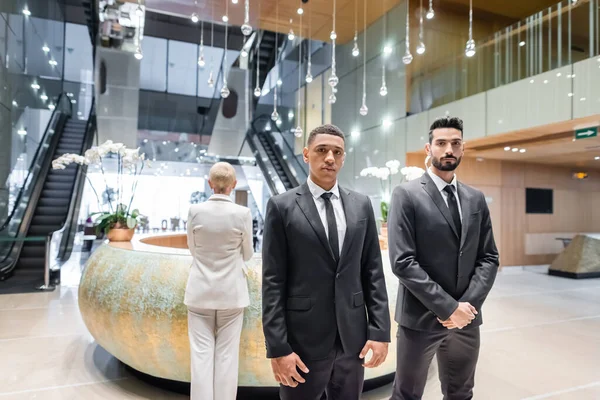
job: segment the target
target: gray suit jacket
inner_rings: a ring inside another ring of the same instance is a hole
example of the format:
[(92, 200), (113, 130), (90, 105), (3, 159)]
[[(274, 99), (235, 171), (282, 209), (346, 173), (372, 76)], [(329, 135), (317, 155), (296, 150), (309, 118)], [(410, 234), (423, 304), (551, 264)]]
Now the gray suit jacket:
[(390, 320), (387, 293), (376, 226), (371, 202), (367, 196), (341, 188), (340, 195), (347, 223), (347, 229), (339, 262), (336, 262), (307, 183), (272, 198), (268, 202), (264, 228), (262, 294), (263, 324), (268, 359), (287, 355), (294, 351), (303, 359), (313, 360), (326, 358), (333, 348), (338, 331), (345, 353), (358, 355), (368, 339), (383, 342), (390, 342)]
[(415, 330), (428, 331), (445, 329), (435, 317), (446, 321), (458, 306), (458, 302), (470, 302), (479, 312), (474, 321), (464, 329), (480, 326), (482, 322), (481, 308), (494, 282), (499, 264), (499, 258), (493, 235), (489, 210), (484, 196), (480, 191), (458, 182), (458, 192), (463, 219), (460, 240), (449, 209), (431, 177), (426, 173), (419, 179), (407, 182), (397, 187), (392, 196), (388, 221), (389, 253), (392, 269), (401, 282), (397, 300), (395, 320), (402, 326)]

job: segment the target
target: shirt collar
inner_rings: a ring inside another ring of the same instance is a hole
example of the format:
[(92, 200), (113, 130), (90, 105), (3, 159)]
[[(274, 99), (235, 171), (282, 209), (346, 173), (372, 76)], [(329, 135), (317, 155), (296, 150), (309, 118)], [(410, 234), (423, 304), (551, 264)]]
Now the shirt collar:
[(213, 200), (217, 200), (233, 202), (233, 201), (230, 196), (222, 194), (214, 194), (210, 196), (209, 201)]
[[(432, 179), (439, 191), (442, 192), (444, 189), (448, 184), (441, 178), (434, 173), (433, 172), (429, 166), (428, 171), (428, 173)], [(458, 190), (457, 183), (457, 177), (455, 173), (452, 180), (450, 183), (454, 188), (456, 192)]]
[(322, 188), (315, 183), (311, 180), (310, 175), (307, 180), (307, 183), (310, 191), (314, 198), (317, 199), (321, 197), (321, 195), (327, 192), (331, 192), (335, 198), (340, 198), (340, 196), (338, 183), (337, 180), (334, 186), (333, 186), (331, 190), (327, 191)]

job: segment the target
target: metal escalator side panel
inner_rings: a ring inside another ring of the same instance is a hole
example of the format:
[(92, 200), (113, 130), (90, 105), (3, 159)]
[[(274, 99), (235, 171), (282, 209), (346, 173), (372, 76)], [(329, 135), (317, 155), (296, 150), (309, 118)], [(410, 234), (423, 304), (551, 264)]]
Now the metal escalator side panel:
[(17, 265), (24, 244), (24, 240), (29, 234), (30, 226), (34, 216), (38, 201), (44, 188), (47, 176), (57, 147), (62, 133), (66, 124), (67, 116), (61, 113), (53, 114), (46, 129), (45, 139), (47, 146), (38, 156), (40, 160), (36, 162), (31, 173), (30, 181), (27, 188), (31, 188), (20, 200), (19, 204), (14, 206), (19, 208), (19, 215), (14, 215), (7, 228), (9, 233), (7, 243), (13, 240), (5, 249), (3, 258), (0, 261), (0, 280), (4, 279), (12, 274)]

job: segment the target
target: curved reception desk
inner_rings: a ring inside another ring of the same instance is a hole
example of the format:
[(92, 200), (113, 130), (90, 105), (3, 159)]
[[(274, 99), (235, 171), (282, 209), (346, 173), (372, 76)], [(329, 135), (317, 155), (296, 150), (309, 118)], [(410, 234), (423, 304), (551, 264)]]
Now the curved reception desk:
[[(113, 242), (104, 244), (92, 254), (86, 265), (79, 287), (79, 307), (86, 326), (99, 345), (125, 364), (147, 375), (174, 381), (190, 382), (190, 353), (187, 328), (187, 309), (183, 302), (185, 289), (192, 258), (187, 246), (185, 235), (137, 236), (130, 242), (124, 243)], [(245, 311), (240, 350), (239, 387), (277, 387), (266, 352), (261, 320), (261, 257), (257, 254), (247, 263), (249, 271), (248, 280), (251, 304)], [(365, 380), (386, 376), (395, 372), (396, 340), (393, 336), (386, 362), (376, 369), (365, 369)], [(392, 322), (399, 280), (391, 273), (387, 251), (382, 251)]]

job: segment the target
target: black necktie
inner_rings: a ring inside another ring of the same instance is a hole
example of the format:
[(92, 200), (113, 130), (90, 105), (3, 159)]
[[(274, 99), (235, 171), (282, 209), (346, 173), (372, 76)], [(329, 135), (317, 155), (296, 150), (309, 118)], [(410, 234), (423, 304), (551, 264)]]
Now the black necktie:
[(443, 189), (447, 194), (448, 206), (450, 210), (454, 224), (457, 230), (457, 233), (460, 239), (461, 233), (462, 225), (457, 201), (454, 192), (454, 188), (452, 185), (448, 185)]
[(326, 215), (328, 230), (328, 238), (330, 246), (336, 260), (336, 262), (339, 258), (339, 246), (337, 226), (334, 212), (333, 207), (331, 200), (333, 193), (329, 192), (325, 192), (321, 196), (325, 202)]

